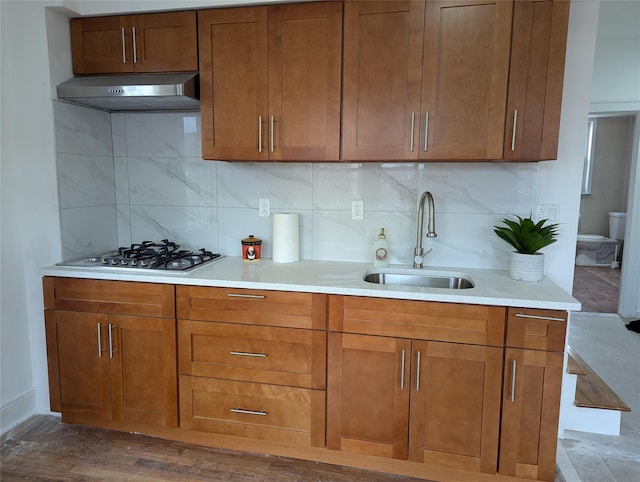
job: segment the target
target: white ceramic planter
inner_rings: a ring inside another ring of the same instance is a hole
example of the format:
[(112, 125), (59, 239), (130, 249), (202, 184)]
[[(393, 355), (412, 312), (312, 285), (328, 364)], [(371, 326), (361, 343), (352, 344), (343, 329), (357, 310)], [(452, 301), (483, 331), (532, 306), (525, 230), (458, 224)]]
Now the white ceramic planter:
[(528, 254), (522, 254), (514, 251), (511, 258), (509, 270), (509, 277), (515, 280), (531, 282), (541, 281), (543, 279), (544, 271), (544, 253)]

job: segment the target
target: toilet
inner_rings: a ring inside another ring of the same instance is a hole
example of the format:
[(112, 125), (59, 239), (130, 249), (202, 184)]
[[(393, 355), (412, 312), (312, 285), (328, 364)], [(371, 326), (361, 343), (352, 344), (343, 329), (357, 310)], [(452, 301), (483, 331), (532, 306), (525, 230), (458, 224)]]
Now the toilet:
[(609, 212), (609, 237), (593, 234), (577, 234), (576, 260), (575, 264), (579, 266), (611, 266), (616, 260), (620, 245), (624, 239), (626, 220), (626, 213), (618, 212)]

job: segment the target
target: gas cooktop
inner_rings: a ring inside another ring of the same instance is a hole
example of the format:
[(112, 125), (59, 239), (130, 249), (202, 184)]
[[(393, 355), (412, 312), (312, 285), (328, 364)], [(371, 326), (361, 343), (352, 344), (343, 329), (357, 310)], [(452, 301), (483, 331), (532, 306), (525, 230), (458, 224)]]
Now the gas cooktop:
[(203, 249), (196, 250), (188, 249), (183, 249), (176, 243), (165, 239), (159, 242), (146, 241), (126, 247), (122, 247), (100, 255), (86, 257), (75, 260), (58, 263), (57, 266), (67, 266), (101, 268), (120, 268), (136, 270), (170, 271), (180, 273), (187, 272), (194, 268), (222, 259), (222, 255)]

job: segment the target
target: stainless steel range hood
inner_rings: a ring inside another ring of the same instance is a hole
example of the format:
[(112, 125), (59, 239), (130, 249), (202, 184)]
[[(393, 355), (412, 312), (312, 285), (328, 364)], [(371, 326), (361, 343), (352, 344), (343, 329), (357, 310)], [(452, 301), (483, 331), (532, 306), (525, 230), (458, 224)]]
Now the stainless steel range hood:
[(197, 72), (190, 73), (152, 74), (137, 74), (75, 77), (57, 86), (57, 94), (59, 99), (83, 105), (95, 107), (110, 111), (174, 110), (200, 110)]

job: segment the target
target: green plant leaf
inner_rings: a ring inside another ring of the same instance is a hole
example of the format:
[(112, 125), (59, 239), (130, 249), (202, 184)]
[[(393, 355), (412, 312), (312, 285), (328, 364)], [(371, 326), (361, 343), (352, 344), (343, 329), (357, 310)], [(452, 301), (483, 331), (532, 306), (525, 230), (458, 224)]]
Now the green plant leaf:
[(558, 224), (547, 224), (548, 220), (544, 219), (534, 223), (530, 216), (526, 218), (516, 216), (518, 220), (516, 221), (506, 218), (502, 221), (505, 226), (494, 226), (494, 231), (498, 237), (502, 239), (516, 249), (517, 252), (524, 254), (534, 254), (543, 248), (555, 242), (558, 235)]

